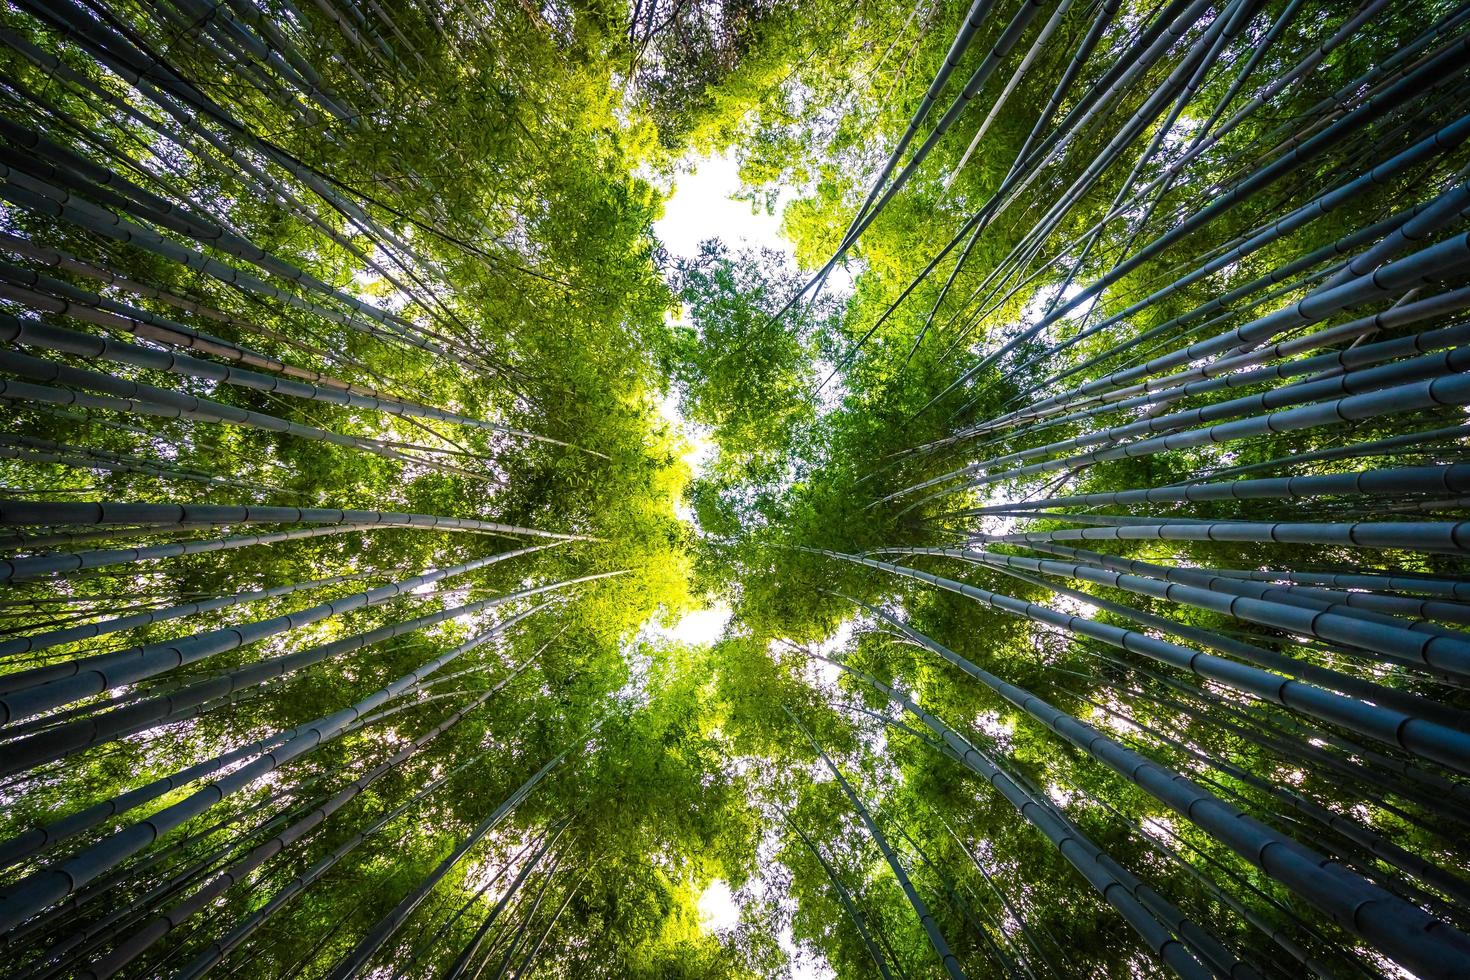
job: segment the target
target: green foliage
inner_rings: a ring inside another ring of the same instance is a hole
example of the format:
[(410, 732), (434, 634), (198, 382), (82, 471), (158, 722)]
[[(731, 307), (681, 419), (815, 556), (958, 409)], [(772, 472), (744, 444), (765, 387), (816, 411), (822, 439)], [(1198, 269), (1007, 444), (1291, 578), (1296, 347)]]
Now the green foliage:
[[(1183, 3), (1045, 4), (939, 139), (926, 138), (1021, 5), (992, 3), (968, 46), (952, 44), (971, 4), (641, 0), (615, 3), (24, 2), (0, 12), (0, 374), (5, 596), (0, 602), (5, 949), (16, 975), (164, 975), (199, 961), (224, 976), (332, 976), (410, 895), (422, 900), (363, 960), (374, 976), (779, 977), (814, 958), (842, 977), (942, 977), (932, 924), (968, 976), (1166, 976), (1137, 926), (1146, 918), (1208, 961), (1185, 916), (1242, 958), (1206, 969), (1224, 975), (1385, 973), (1466, 927), (1465, 766), (1424, 744), (1465, 723), (1463, 527), (1442, 547), (1362, 547), (1358, 526), (1463, 519), (1464, 415), (1456, 396), (1278, 425), (1298, 405), (1429, 382), (1455, 392), (1464, 370), (1462, 319), (1463, 256), (1332, 309), (1313, 289), (1392, 230), (1340, 240), (1463, 182), (1465, 146), (1446, 137), (1409, 168), (1383, 163), (1466, 113), (1463, 41), (1451, 3), (1391, 3), (1325, 49), (1354, 11), (1322, 2), (1219, 3), (1176, 25)], [(654, 233), (666, 181), (710, 153), (738, 159), (744, 200), (779, 216), (793, 256), (706, 240), (694, 257), (671, 257)], [(9, 501), (357, 509), (369, 527), (266, 544), (227, 540), (300, 528), (290, 519), (31, 521)], [(1444, 487), (1302, 494), (1297, 480), (1196, 499), (1170, 490), (1182, 483), (1345, 474), (1439, 466)], [(299, 727), (313, 742), (234, 785), (228, 763), (120, 805), (120, 795)], [(1233, 807), (1280, 851), (1288, 837), (1318, 852), (1287, 877), (1199, 820)], [(533, 531), (573, 539), (420, 587), (371, 590), (545, 540)], [(1372, 266), (1463, 235), (1463, 211), (1420, 229)], [(667, 628), (710, 606), (731, 612), (713, 643), (674, 641)], [(444, 620), (342, 653), (320, 647), (439, 612)], [(716, 881), (734, 891), (737, 923), (712, 928), (703, 905)], [(1375, 167), (1373, 178), (1289, 227), (1279, 219)], [(1420, 320), (1349, 324), (1432, 296), (1445, 304)], [(935, 105), (891, 162), (902, 191), (873, 186), (929, 92)], [(1180, 808), (1156, 789), (1182, 778), (1217, 800)], [(1097, 746), (1140, 752), (1164, 772), (1150, 783)], [(1347, 912), (1331, 905), (1363, 879), (1383, 889)], [(1095, 728), (1068, 740), (1042, 702)], [(495, 522), (504, 532), (455, 531), (437, 518)], [(843, 240), (869, 200), (882, 206), (854, 242)], [(474, 845), (425, 893), (418, 889), (466, 841)], [(382, 705), (352, 707), (410, 676), (415, 681)], [(427, 665), (478, 635), (483, 642), (420, 678)], [(130, 827), (148, 827), (137, 852), (112, 847)], [(1341, 895), (1308, 887), (1329, 861)], [(1411, 925), (1369, 934), (1384, 907)], [(1270, 333), (1232, 335), (1282, 310)], [(1292, 165), (1242, 185), (1278, 157)]]

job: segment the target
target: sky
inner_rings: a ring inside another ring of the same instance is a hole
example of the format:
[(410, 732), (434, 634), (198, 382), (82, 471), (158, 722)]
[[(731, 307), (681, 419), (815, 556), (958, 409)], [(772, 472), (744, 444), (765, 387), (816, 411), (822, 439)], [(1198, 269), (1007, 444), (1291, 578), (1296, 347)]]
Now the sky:
[[(700, 242), (716, 236), (734, 248), (758, 246), (778, 250), (795, 260), (789, 243), (781, 234), (779, 216), (754, 211), (749, 202), (731, 199), (740, 189), (737, 162), (727, 155), (691, 159), (689, 172), (680, 175), (662, 216), (654, 225), (654, 232), (673, 257), (692, 258), (698, 255)], [(687, 614), (673, 624), (649, 623), (649, 631), (659, 638), (697, 645), (716, 641), (730, 618), (729, 607), (719, 605)], [(673, 394), (660, 401), (660, 413), (677, 427), (691, 447), (684, 457), (697, 476), (713, 449), (706, 432), (682, 417)], [(680, 516), (689, 521), (691, 515), (681, 507)]]
[(737, 163), (731, 156), (710, 156), (690, 161), (691, 171), (677, 177), (674, 193), (665, 205), (664, 216), (654, 223), (654, 232), (673, 256), (691, 258), (697, 255), (700, 242), (716, 236), (732, 247), (753, 246), (772, 248), (794, 257), (789, 242), (781, 235), (779, 211), (789, 199), (789, 194), (782, 194), (775, 215), (754, 211), (748, 201), (730, 199), (740, 188)]
[[(692, 159), (689, 172), (678, 177), (673, 194), (665, 206), (664, 216), (654, 223), (654, 232), (674, 258), (695, 258), (701, 242), (716, 236), (733, 248), (762, 247), (779, 250), (794, 262), (793, 249), (781, 233), (779, 213), (790, 197), (783, 193), (778, 200), (776, 215), (753, 211), (750, 202), (731, 199), (740, 189), (737, 163), (727, 155)], [(715, 642), (723, 632), (731, 616), (730, 608), (722, 603), (686, 614), (671, 625), (652, 621), (645, 628), (659, 638), (696, 645)], [(715, 879), (697, 901), (703, 927), (712, 932), (734, 927), (739, 920), (739, 908), (726, 882)], [(708, 460), (713, 449), (707, 434), (680, 416), (676, 398), (672, 395), (660, 401), (660, 412), (677, 427), (691, 447), (685, 458), (697, 476), (702, 465)], [(778, 939), (791, 958), (792, 980), (826, 980), (835, 976), (826, 964), (796, 948), (787, 929)], [(833, 284), (841, 290), (846, 285), (840, 278)], [(690, 515), (681, 511), (681, 517), (688, 520)]]
[[(708, 931), (717, 932), (735, 927), (739, 921), (740, 913), (739, 908), (727, 883), (721, 879), (715, 879), (703, 892), (697, 903), (701, 927)], [(834, 980), (835, 974), (825, 962), (795, 944), (788, 927), (777, 936), (778, 943), (789, 956), (792, 980)]]
[[(776, 250), (795, 265), (794, 249), (781, 230), (781, 213), (796, 195), (794, 189), (784, 188), (777, 196), (773, 213), (755, 209), (749, 201), (734, 199), (741, 189), (737, 160), (728, 154), (692, 158), (685, 163), (686, 171), (676, 178), (662, 217), (653, 223), (654, 232), (673, 258), (695, 259), (701, 242), (717, 237), (733, 250), (755, 247)], [(659, 401), (659, 411), (682, 434), (691, 449), (683, 456), (697, 477), (714, 451), (707, 432), (683, 418), (673, 392)], [(834, 268), (823, 288), (828, 296), (851, 294), (852, 280), (846, 268)], [(682, 503), (676, 504), (676, 512), (684, 521), (692, 520), (692, 514)], [(682, 628), (681, 639), (699, 642), (688, 634), (696, 628), (692, 624)], [(828, 397), (836, 397), (836, 387), (828, 387)], [(713, 619), (706, 618), (700, 622), (713, 628)], [(719, 635), (717, 630), (707, 638)]]
[[(777, 250), (794, 262), (794, 250), (782, 233), (780, 212), (795, 194), (787, 190), (778, 195), (775, 215), (754, 210), (748, 201), (732, 199), (741, 189), (737, 163), (729, 154), (694, 158), (687, 163), (689, 170), (676, 179), (672, 196), (666, 203), (663, 216), (653, 224), (654, 233), (675, 258), (697, 257), (700, 242), (716, 236), (733, 248), (762, 247)], [(697, 645), (716, 641), (723, 631), (732, 612), (722, 604), (687, 614), (673, 624), (650, 622), (647, 628), (657, 638)], [(673, 393), (659, 401), (660, 413), (678, 429), (691, 447), (684, 457), (697, 477), (714, 450), (705, 430), (683, 418)], [(840, 293), (850, 291), (851, 281), (841, 269), (829, 279), (829, 291)], [(682, 520), (691, 520), (693, 516), (681, 502), (676, 508)]]
[(711, 643), (720, 636), (731, 616), (732, 610), (723, 602), (707, 608), (688, 613), (672, 624), (663, 624), (656, 621), (650, 625), (650, 631), (661, 639), (693, 645)]

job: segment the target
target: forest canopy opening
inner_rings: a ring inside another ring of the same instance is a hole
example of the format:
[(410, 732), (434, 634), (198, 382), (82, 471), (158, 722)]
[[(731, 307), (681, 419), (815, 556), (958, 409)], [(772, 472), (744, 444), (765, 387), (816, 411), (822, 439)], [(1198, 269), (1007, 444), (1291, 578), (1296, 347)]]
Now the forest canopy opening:
[(800, 0), (307, 0), (10, 0), (0, 10), (0, 973), (19, 978), (653, 978), (1470, 977), (1470, 6), (1453, 0)]

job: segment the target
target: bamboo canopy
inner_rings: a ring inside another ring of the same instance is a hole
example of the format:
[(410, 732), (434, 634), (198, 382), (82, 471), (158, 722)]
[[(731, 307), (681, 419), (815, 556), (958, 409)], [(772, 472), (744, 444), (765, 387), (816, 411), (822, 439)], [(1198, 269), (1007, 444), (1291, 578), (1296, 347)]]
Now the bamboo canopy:
[[(0, 960), (14, 977), (760, 977), (815, 959), (841, 977), (1470, 977), (1470, 5), (1449, 0), (1058, 0), (544, 3), (528, 0), (18, 0), (0, 13), (0, 890)], [(674, 241), (685, 173), (720, 156), (738, 168), (737, 195), (782, 215), (787, 252)], [(701, 608), (721, 624), (701, 642), (672, 625)]]

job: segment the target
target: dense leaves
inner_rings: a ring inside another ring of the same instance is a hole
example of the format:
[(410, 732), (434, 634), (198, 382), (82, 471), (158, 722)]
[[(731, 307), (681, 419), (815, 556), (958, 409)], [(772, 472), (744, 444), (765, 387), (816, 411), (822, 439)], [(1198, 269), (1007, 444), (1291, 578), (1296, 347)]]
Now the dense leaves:
[[(839, 976), (1463, 976), (1470, 968), (1470, 733), (1465, 436), (1468, 17), (1452, 3), (1253, 0), (604, 4), (21, 0), (0, 13), (0, 522), (5, 528), (0, 607), (0, 949), (14, 976), (758, 977), (828, 970)], [(743, 200), (779, 212), (790, 252), (709, 239), (694, 256), (670, 256), (653, 229), (677, 178), (713, 152), (739, 161)], [(680, 621), (724, 623), (711, 642), (686, 642)]]

